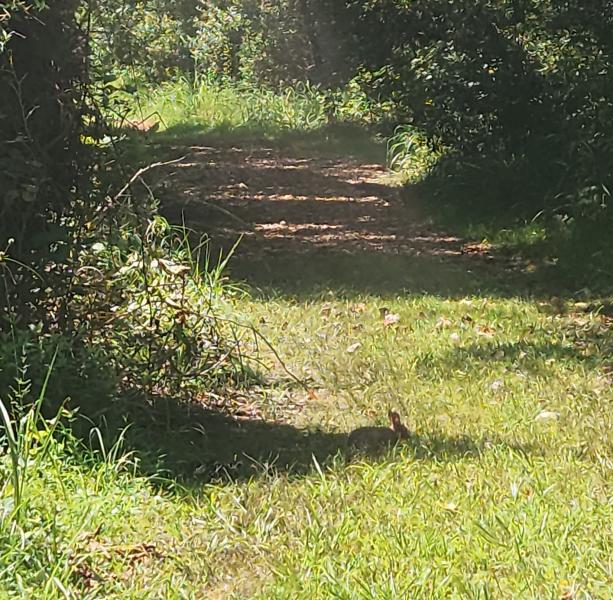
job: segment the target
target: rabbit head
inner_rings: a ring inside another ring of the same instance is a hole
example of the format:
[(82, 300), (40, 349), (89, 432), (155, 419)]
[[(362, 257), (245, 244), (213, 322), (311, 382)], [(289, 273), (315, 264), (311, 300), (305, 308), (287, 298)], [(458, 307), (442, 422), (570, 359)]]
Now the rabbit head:
[(387, 413), (390, 421), (390, 428), (397, 434), (400, 439), (407, 439), (409, 436), (409, 432), (407, 428), (401, 421), (399, 413), (395, 411), (391, 410)]

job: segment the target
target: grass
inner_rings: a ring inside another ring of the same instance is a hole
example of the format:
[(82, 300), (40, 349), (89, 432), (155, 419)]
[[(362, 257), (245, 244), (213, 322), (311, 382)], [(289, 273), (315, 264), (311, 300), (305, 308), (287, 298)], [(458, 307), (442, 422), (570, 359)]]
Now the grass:
[[(611, 598), (611, 390), (605, 371), (611, 348), (610, 332), (602, 318), (590, 313), (558, 315), (523, 299), (497, 300), (475, 297), (454, 301), (433, 296), (330, 298), (300, 302), (282, 299), (244, 300), (240, 308), (259, 321), (293, 371), (310, 379), (314, 393), (299, 413), (286, 410), (288, 398), (305, 396), (273, 374), (269, 410), (297, 428), (342, 433), (361, 423), (382, 423), (387, 407), (396, 406), (415, 433), (410, 442), (380, 457), (347, 457), (342, 448), (318, 462), (311, 460), (307, 437), (301, 458), (312, 466), (303, 473), (260, 464), (252, 477), (160, 487), (138, 473), (129, 458), (108, 460), (86, 456), (76, 459), (61, 442), (29, 476), (23, 514), (13, 523), (5, 510), (1, 531), (2, 583), (6, 597), (151, 598), (401, 598), (559, 598), (567, 591), (574, 598)], [(382, 303), (401, 318), (394, 328), (383, 325), (378, 310)], [(2, 498), (10, 497), (10, 481), (5, 480)], [(8, 474), (8, 459), (3, 459), (1, 473)], [(346, 349), (358, 341), (362, 345), (351, 353)]]
[[(496, 294), (499, 281), (469, 283), (470, 295), (442, 291), (447, 281), (434, 265), (421, 271), (412, 293), (395, 286), (364, 286), (365, 269), (343, 274), (343, 287), (329, 281), (315, 294), (306, 278), (304, 294), (271, 293), (234, 298), (234, 309), (259, 328), (292, 373), (307, 382), (307, 390), (296, 384), (274, 354), (260, 345), (260, 359), (270, 367), (266, 380), (247, 394), (266, 422), (199, 418), (191, 407), (181, 418), (151, 419), (148, 429), (125, 433), (126, 443), (105, 452), (86, 450), (67, 431), (50, 439), (43, 422), (32, 416), (9, 452), (0, 456), (0, 598), (173, 598), (352, 599), (438, 598), (613, 599), (612, 531), (611, 322), (600, 307), (568, 298), (542, 302), (505, 288)], [(351, 454), (344, 443), (346, 433), (360, 424), (383, 424), (388, 408), (398, 408), (413, 433), (409, 442), (375, 456)], [(249, 125), (251, 116), (224, 109), (210, 118), (206, 103), (184, 106), (176, 98), (161, 96), (169, 135), (189, 111), (197, 111), (194, 128), (202, 133), (208, 127)], [(288, 271), (275, 274), (281, 280), (297, 279), (296, 263), (289, 261)], [(396, 324), (386, 325), (381, 316), (382, 309), (399, 316)], [(15, 471), (19, 482), (19, 511), (15, 505)], [(155, 464), (161, 465), (158, 474), (143, 475)]]
[(609, 214), (604, 211), (599, 216), (586, 218), (573, 218), (549, 214), (534, 214), (528, 209), (517, 210), (512, 207), (503, 213), (492, 207), (473, 207), (460, 210), (458, 206), (440, 205), (431, 207), (434, 220), (440, 223), (450, 232), (461, 237), (480, 240), (498, 254), (510, 257), (523, 264), (526, 272), (536, 273), (541, 291), (553, 290), (569, 295), (605, 299), (613, 294), (613, 282), (609, 265), (613, 259), (613, 247), (609, 233), (612, 221)]
[(160, 120), (161, 130), (184, 126), (188, 123), (192, 126), (198, 125), (202, 132), (215, 132), (227, 135), (233, 132), (239, 132), (243, 135), (256, 134), (260, 138), (274, 138), (281, 132), (297, 131), (304, 132), (320, 129), (331, 121), (364, 123), (374, 119), (372, 104), (363, 92), (351, 86), (334, 94), (334, 101), (329, 95), (315, 87), (304, 84), (298, 84), (281, 91), (258, 89), (245, 85), (224, 85), (203, 79), (194, 83), (183, 80), (172, 81), (160, 87), (145, 92), (140, 100), (139, 109), (132, 117), (136, 120), (146, 119)]

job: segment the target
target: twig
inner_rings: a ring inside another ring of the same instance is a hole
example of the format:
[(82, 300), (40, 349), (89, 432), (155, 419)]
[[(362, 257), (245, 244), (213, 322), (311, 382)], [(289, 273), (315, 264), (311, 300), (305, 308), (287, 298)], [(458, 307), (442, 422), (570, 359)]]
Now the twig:
[(277, 351), (274, 347), (272, 343), (259, 331), (254, 327), (250, 325), (250, 329), (260, 338), (273, 354), (285, 372), (306, 391), (309, 392), (310, 390), (308, 385), (301, 379), (290, 370), (281, 358)]
[(168, 161), (163, 162), (159, 162), (153, 163), (149, 165), (138, 170), (130, 179), (113, 198), (113, 202), (118, 201), (126, 192), (131, 186), (136, 181), (144, 174), (152, 169), (177, 163), (185, 159), (187, 157), (185, 156), (179, 158)]
[(197, 204), (202, 204), (219, 211), (240, 223), (242, 225), (249, 226), (250, 224), (246, 221), (242, 219), (230, 211), (222, 207), (207, 201), (199, 200)]

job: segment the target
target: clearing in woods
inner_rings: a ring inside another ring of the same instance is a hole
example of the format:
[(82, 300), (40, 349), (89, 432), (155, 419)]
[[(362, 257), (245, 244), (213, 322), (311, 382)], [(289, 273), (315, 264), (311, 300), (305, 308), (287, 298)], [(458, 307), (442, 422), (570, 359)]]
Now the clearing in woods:
[[(248, 283), (253, 293), (235, 302), (272, 343), (288, 369), (307, 383), (308, 391), (289, 378), (274, 356), (262, 349), (264, 362), (272, 366), (259, 386), (237, 396), (217, 420), (191, 412), (189, 426), (164, 431), (157, 443), (168, 459), (167, 469), (187, 475), (193, 490), (152, 501), (145, 495), (132, 501), (144, 519), (128, 517), (137, 539), (163, 540), (173, 559), (141, 564), (132, 574), (130, 592), (142, 588), (155, 597), (354, 599), (440, 598), (611, 599), (611, 320), (594, 306), (561, 298), (549, 301), (532, 287), (536, 275), (474, 240), (463, 240), (438, 229), (418, 201), (404, 198), (382, 165), (380, 148), (372, 147), (365, 156), (359, 143), (338, 146), (192, 140), (189, 144), (164, 142), (158, 148), (166, 155), (186, 157), (159, 177), (163, 211), (173, 223), (182, 220), (197, 233), (210, 233), (213, 248), (229, 248), (244, 235), (230, 263), (230, 278)], [(377, 456), (351, 456), (345, 447), (346, 433), (360, 424), (384, 425), (389, 407), (398, 409), (412, 432), (409, 441)]]

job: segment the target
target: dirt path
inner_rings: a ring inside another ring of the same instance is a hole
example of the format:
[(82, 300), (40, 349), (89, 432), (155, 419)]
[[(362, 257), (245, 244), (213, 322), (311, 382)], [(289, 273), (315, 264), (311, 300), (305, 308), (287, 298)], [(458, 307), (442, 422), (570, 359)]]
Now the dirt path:
[(403, 200), (382, 164), (345, 156), (315, 156), (310, 152), (260, 145), (252, 148), (217, 144), (191, 146), (185, 159), (175, 167), (164, 182), (168, 191), (163, 205), (164, 213), (174, 222), (184, 221), (196, 232), (209, 234), (215, 248), (230, 249), (239, 236), (244, 236), (233, 261), (233, 272), (256, 286), (272, 285), (276, 287), (335, 285), (369, 290), (414, 289), (422, 291), (457, 292), (471, 285), (473, 270), (485, 267), (491, 257), (479, 247), (435, 229), (429, 221), (420, 215), (416, 204)]

